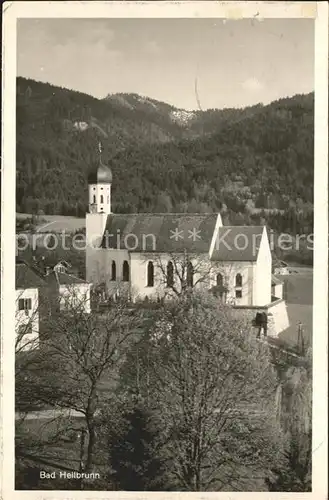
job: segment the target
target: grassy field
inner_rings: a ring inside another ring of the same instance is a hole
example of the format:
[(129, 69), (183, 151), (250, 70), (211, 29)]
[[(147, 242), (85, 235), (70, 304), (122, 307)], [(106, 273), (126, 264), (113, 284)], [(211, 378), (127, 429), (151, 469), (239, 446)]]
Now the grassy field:
[[(43, 215), (38, 217), (37, 228), (39, 232), (47, 231), (62, 232), (60, 231), (74, 232), (82, 228), (85, 228), (85, 218), (80, 218), (71, 216), (53, 215)], [(17, 219), (22, 219), (31, 218), (31, 214), (17, 213), (16, 215)]]
[(296, 344), (298, 332), (298, 323), (301, 322), (303, 329), (305, 341), (310, 345), (312, 342), (312, 338), (313, 282), (313, 272), (312, 268), (306, 267), (291, 268), (297, 273), (279, 277), (286, 283), (286, 300), (290, 327), (280, 334), (280, 338), (291, 345)]
[[(26, 485), (25, 478), (26, 474), (31, 479), (31, 475), (37, 476), (34, 479), (35, 483), (32, 489), (51, 490), (72, 490), (80, 489), (81, 485), (78, 479), (60, 479), (60, 471), (79, 471), (81, 452), (81, 428), (85, 429), (84, 419), (75, 417), (65, 418), (58, 417), (51, 419), (28, 419), (24, 423), (16, 422), (16, 446), (22, 449), (16, 455), (16, 489), (31, 489), (31, 484)], [(106, 469), (103, 456), (97, 451), (95, 455), (94, 470), (100, 473), (101, 479), (93, 481), (91, 489), (103, 490)], [(49, 472), (56, 472), (56, 479), (40, 479), (38, 470)], [(83, 459), (86, 460), (87, 450), (87, 439), (84, 443)]]
[[(79, 431), (84, 425), (83, 419), (79, 418), (65, 418), (55, 417), (57, 418), (33, 419), (25, 420), (24, 422), (16, 421), (16, 438), (27, 434), (31, 443), (33, 443), (31, 451), (37, 446), (38, 448), (38, 457), (51, 462), (57, 464), (74, 469), (78, 469), (79, 465), (79, 454), (80, 448)], [(29, 451), (28, 445), (26, 450)]]

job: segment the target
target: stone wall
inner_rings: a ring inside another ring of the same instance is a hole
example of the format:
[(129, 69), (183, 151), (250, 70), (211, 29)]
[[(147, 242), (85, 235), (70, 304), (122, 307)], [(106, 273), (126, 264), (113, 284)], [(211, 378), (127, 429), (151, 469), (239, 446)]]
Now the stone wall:
[[(289, 327), (289, 320), (287, 310), (287, 306), (285, 300), (281, 299), (272, 303), (268, 309), (268, 312), (271, 318), (273, 336), (276, 337), (283, 331)], [(270, 323), (269, 326), (270, 328)]]
[[(255, 318), (256, 314), (259, 312), (265, 312), (268, 316), (268, 330), (267, 335), (273, 337), (277, 337), (283, 331), (289, 327), (289, 322), (286, 303), (283, 299), (279, 299), (263, 307), (255, 307), (233, 306), (237, 311), (251, 323)], [(258, 327), (255, 327), (255, 333), (258, 329)]]

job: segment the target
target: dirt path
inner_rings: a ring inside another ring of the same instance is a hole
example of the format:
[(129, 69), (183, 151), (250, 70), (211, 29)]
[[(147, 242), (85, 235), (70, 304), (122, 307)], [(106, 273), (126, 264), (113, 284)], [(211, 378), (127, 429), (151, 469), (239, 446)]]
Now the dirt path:
[[(61, 417), (66, 418), (70, 417), (73, 418), (82, 418), (84, 417), (83, 413), (73, 409), (53, 409), (49, 410), (43, 410), (26, 413), (22, 413), (18, 412), (15, 413), (15, 420), (25, 419), (25, 420), (48, 419), (53, 419), (57, 417)], [(96, 412), (97, 415), (100, 412)]]

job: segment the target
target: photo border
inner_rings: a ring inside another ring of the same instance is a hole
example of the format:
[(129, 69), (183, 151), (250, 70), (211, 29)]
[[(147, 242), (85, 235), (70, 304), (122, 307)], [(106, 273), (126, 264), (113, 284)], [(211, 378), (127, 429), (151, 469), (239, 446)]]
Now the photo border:
[[(3, 10), (2, 109), (3, 113), (2, 130), (2, 183), (1, 210), (2, 224), (1, 247), (1, 332), (1, 376), (2, 390), (1, 413), (2, 482), (1, 487), (4, 500), (23, 498), (32, 499), (89, 498), (136, 499), (192, 498), (205, 499), (224, 498), (228, 499), (253, 498), (309, 498), (324, 499), (327, 495), (327, 389), (328, 385), (327, 362), (328, 334), (328, 3), (324, 2), (204, 2), (61, 2), (40, 2), (4, 2)], [(16, 99), (16, 19), (29, 18), (66, 17), (91, 18), (109, 17), (116, 18), (178, 18), (226, 18), (231, 19), (252, 18), (256, 19), (281, 18), (315, 18), (315, 78), (314, 197), (314, 267), (313, 300), (313, 493), (258, 493), (212, 492), (208, 493), (154, 492), (71, 491), (45, 490), (22, 491), (14, 490), (14, 382), (15, 280), (15, 185), (16, 142), (15, 127)]]

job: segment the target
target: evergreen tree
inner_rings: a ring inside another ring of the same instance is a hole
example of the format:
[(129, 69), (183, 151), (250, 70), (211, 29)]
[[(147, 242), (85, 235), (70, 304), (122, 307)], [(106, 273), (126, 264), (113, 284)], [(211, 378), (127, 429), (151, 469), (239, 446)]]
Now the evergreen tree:
[(163, 486), (163, 469), (162, 464), (157, 455), (158, 433), (152, 425), (152, 420), (150, 414), (146, 409), (139, 405), (124, 414), (122, 420), (122, 424), (119, 431), (113, 426), (109, 427), (108, 436), (109, 454), (110, 466), (112, 471), (109, 475), (110, 482), (115, 485), (115, 490), (142, 491), (149, 491), (159, 489)]

